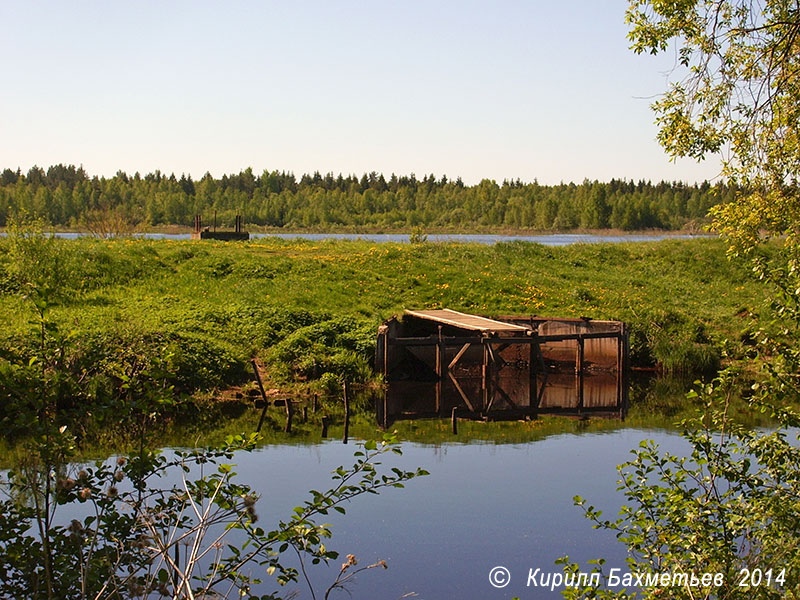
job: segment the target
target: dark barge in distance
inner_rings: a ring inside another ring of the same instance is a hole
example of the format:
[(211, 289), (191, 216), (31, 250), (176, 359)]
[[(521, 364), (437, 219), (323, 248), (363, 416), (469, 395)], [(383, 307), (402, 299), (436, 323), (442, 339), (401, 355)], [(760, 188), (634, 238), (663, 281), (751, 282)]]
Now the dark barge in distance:
[(378, 417), (384, 426), (398, 419), (450, 416), (455, 409), (462, 418), (491, 419), (532, 418), (542, 414), (558, 414), (577, 417), (596, 416), (624, 418), (627, 407), (627, 378), (629, 347), (628, 330), (623, 322), (598, 320), (513, 316), (490, 318), (444, 309), (434, 310), (407, 310), (400, 320), (394, 316), (379, 327), (374, 364), (388, 385)]

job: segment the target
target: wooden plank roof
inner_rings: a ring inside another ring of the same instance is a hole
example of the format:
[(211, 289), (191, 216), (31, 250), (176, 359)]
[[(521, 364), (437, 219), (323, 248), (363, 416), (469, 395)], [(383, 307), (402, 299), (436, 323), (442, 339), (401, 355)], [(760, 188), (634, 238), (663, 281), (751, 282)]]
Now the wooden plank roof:
[(405, 314), (418, 318), (473, 331), (522, 334), (530, 331), (530, 327), (523, 326), (495, 320), (475, 315), (463, 313), (449, 309), (440, 309), (438, 310), (424, 310), (418, 311), (406, 310)]

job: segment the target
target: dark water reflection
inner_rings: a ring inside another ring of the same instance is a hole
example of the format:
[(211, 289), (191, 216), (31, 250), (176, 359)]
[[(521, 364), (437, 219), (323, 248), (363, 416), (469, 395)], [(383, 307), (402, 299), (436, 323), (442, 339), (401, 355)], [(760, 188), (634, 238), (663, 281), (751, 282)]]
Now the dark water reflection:
[(450, 377), (442, 383), (417, 381), (393, 381), (388, 384), (384, 397), (376, 403), (377, 422), (387, 428), (398, 420), (448, 416), (455, 409), (457, 417), (488, 420), (503, 420), (538, 417), (544, 415), (557, 415), (584, 418), (593, 416), (624, 419), (628, 405), (628, 384), (614, 372), (599, 372), (576, 375), (572, 373), (548, 373), (546, 377), (539, 376), (534, 380), (509, 373), (504, 376), (495, 378), (485, 388), (481, 376), (465, 377)]
[[(426, 468), (432, 475), (409, 482), (408, 487), (354, 500), (348, 508), (348, 515), (330, 517), (335, 537), (330, 546), (344, 554), (355, 553), (361, 561), (386, 560), (390, 568), (362, 573), (351, 590), (354, 598), (398, 598), (412, 591), (427, 599), (448, 598), (471, 599), (524, 597), (557, 598), (559, 593), (525, 587), (529, 569), (558, 572), (554, 560), (566, 555), (582, 563), (603, 556), (610, 566), (625, 569), (625, 549), (610, 533), (595, 530), (573, 503), (574, 495), (582, 495), (612, 518), (625, 500), (617, 490), (617, 465), (631, 458), (630, 451), (645, 439), (655, 439), (666, 451), (685, 453), (685, 442), (674, 432), (640, 426), (650, 415), (663, 422), (655, 412), (685, 409), (685, 383), (633, 380), (631, 405), (634, 422), (625, 422), (611, 405), (628, 396), (606, 377), (587, 377), (584, 404), (609, 412), (603, 419), (598, 412), (575, 414), (616, 428), (607, 432), (587, 430), (582, 433), (552, 433), (525, 443), (507, 443), (499, 437), (482, 441), (461, 433), (449, 442), (430, 443), (404, 442), (404, 456), (388, 458), (384, 467)], [(258, 511), (266, 521), (286, 515), (310, 488), (321, 489), (333, 468), (351, 463), (354, 447), (337, 441), (294, 446), (276, 445), (239, 457), (239, 473), (263, 492)], [(393, 396), (393, 405), (405, 411), (395, 425), (414, 423), (423, 432), (446, 419), (411, 420), (414, 411), (428, 415), (436, 394), (430, 383), (415, 383)], [(576, 411), (574, 377), (553, 378), (539, 401), (544, 410)], [(505, 432), (538, 426), (535, 419), (523, 422), (477, 423), (473, 427)], [(511, 583), (504, 589), (494, 589), (489, 582), (489, 571), (500, 564), (511, 571)], [(334, 579), (339, 562), (331, 567), (312, 570), (312, 580), (322, 589)], [(464, 401), (452, 390), (440, 398), (442, 413)], [(497, 401), (499, 414), (510, 408)]]
[[(612, 518), (625, 500), (616, 489), (617, 465), (631, 458), (630, 451), (644, 439), (655, 439), (666, 450), (680, 454), (687, 450), (683, 440), (673, 432), (659, 428), (663, 422), (673, 422), (686, 407), (683, 382), (634, 381), (630, 391), (630, 407), (623, 422), (618, 415), (606, 420), (593, 413), (587, 421), (548, 416), (520, 422), (474, 423), (484, 436), (483, 440), (471, 436), (469, 430), (453, 437), (447, 430), (437, 443), (421, 443), (419, 439), (434, 439), (427, 434), (403, 443), (404, 456), (386, 456), (383, 468), (428, 469), (430, 476), (412, 480), (406, 487), (357, 498), (347, 506), (348, 515), (331, 514), (323, 519), (332, 525), (333, 537), (328, 546), (343, 554), (354, 553), (362, 563), (385, 559), (389, 570), (375, 569), (361, 574), (350, 588), (353, 598), (397, 598), (412, 592), (425, 599), (458, 599), (559, 598), (559, 593), (525, 587), (529, 569), (556, 572), (555, 560), (565, 554), (580, 562), (604, 556), (611, 567), (625, 568), (625, 550), (610, 533), (594, 530), (573, 502), (573, 495), (582, 495)], [(234, 457), (239, 480), (253, 486), (262, 495), (255, 508), (265, 529), (291, 515), (291, 509), (308, 498), (308, 489), (324, 490), (331, 485), (330, 472), (340, 465), (352, 465), (356, 444), (294, 436), (277, 433), (279, 442)], [(587, 378), (583, 404), (601, 404), (620, 395), (608, 393), (608, 380)], [(552, 391), (542, 396), (541, 403), (553, 407), (559, 399), (574, 398), (574, 381), (552, 379)], [(310, 567), (309, 574), (319, 594), (335, 579), (341, 560), (329, 566)], [(511, 571), (511, 582), (505, 589), (495, 589), (489, 583), (489, 571), (500, 564)], [(252, 573), (268, 581), (253, 590), (259, 593), (278, 591), (284, 596), (292, 590), (280, 589), (263, 572)], [(523, 438), (551, 421), (546, 434), (518, 443), (506, 443), (516, 430)], [(419, 424), (423, 429), (448, 420), (396, 421), (395, 426)], [(413, 407), (423, 396), (413, 395), (400, 402), (404, 408)], [(586, 429), (579, 433), (560, 424), (588, 423)], [(372, 413), (369, 428), (353, 428), (356, 434), (377, 429)], [(293, 586), (303, 599), (311, 596), (303, 586)], [(593, 430), (593, 424), (612, 427), (609, 431)], [(332, 599), (349, 597), (344, 593), (334, 593)], [(333, 429), (332, 440), (340, 431)]]

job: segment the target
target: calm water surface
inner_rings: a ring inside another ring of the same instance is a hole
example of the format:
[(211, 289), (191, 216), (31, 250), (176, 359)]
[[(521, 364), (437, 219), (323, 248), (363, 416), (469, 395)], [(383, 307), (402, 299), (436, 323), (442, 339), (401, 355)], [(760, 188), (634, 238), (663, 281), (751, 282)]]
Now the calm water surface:
[[(556, 572), (555, 560), (565, 554), (580, 562), (599, 557), (607, 557), (609, 566), (624, 567), (625, 550), (610, 533), (594, 530), (573, 503), (572, 496), (581, 495), (613, 517), (625, 499), (616, 490), (617, 473), (614, 466), (631, 458), (630, 452), (642, 439), (656, 439), (666, 451), (681, 452), (686, 443), (676, 434), (655, 430), (623, 429), (607, 433), (558, 435), (521, 445), (500, 445), (483, 443), (430, 445), (405, 443), (403, 457), (387, 457), (384, 464), (411, 469), (422, 465), (431, 475), (410, 481), (405, 489), (390, 489), (377, 496), (357, 498), (348, 507), (348, 516), (337, 515), (326, 518), (333, 526), (333, 538), (329, 546), (344, 555), (353, 552), (363, 564), (385, 558), (390, 569), (375, 569), (362, 573), (351, 589), (354, 598), (398, 598), (412, 591), (423, 599), (558, 598), (559, 593), (525, 587), (529, 569)], [(334, 467), (351, 464), (355, 445), (330, 442), (314, 445), (265, 447), (254, 453), (239, 455), (237, 473), (263, 493), (257, 506), (262, 522), (268, 525), (289, 514), (311, 488), (323, 489)], [(499, 564), (511, 570), (511, 582), (505, 589), (495, 589), (489, 584), (488, 571)], [(334, 580), (340, 561), (331, 567), (312, 567), (311, 577), (321, 590)], [(304, 598), (308, 590), (298, 588)], [(333, 597), (348, 597), (343, 592)]]
[[(319, 599), (334, 580), (345, 554), (354, 553), (362, 565), (384, 559), (390, 568), (362, 572), (350, 588), (353, 598), (394, 600), (411, 593), (428, 600), (457, 598), (461, 600), (528, 598), (560, 598), (559, 592), (526, 587), (528, 571), (538, 569), (545, 573), (561, 572), (554, 561), (566, 554), (589, 570), (587, 560), (604, 557), (608, 566), (625, 570), (625, 549), (610, 532), (595, 530), (572, 499), (578, 494), (613, 519), (625, 499), (617, 490), (617, 465), (631, 459), (631, 452), (643, 439), (653, 439), (666, 451), (685, 456), (689, 447), (677, 433), (657, 428), (656, 422), (672, 407), (669, 400), (682, 385), (663, 384), (651, 395), (648, 387), (636, 384), (627, 421), (594, 421), (596, 427), (610, 426), (608, 431), (576, 429), (574, 425), (583, 421), (566, 420), (554, 434), (522, 443), (499, 443), (474, 440), (474, 428), (465, 421), (452, 442), (431, 443), (403, 442), (403, 456), (384, 455), (382, 468), (427, 469), (431, 475), (411, 480), (404, 489), (387, 488), (378, 495), (359, 496), (346, 506), (348, 515), (330, 514), (317, 521), (331, 524), (333, 537), (326, 545), (342, 556), (329, 566), (308, 566)], [(261, 496), (256, 506), (260, 526), (269, 529), (291, 516), (293, 508), (309, 498), (308, 489), (326, 490), (332, 485), (331, 472), (339, 466), (351, 466), (358, 443), (335, 440), (299, 442), (263, 446), (252, 453), (238, 453), (233, 460), (238, 481), (251, 485)], [(476, 428), (486, 427), (497, 439), (530, 433), (533, 423), (510, 422), (505, 424), (477, 423)], [(251, 573), (268, 581), (252, 591), (262, 594), (278, 591), (284, 597), (296, 590), (299, 598), (310, 598), (307, 587), (298, 584), (283, 590), (261, 571)], [(489, 571), (498, 565), (508, 568), (512, 579), (507, 587), (497, 590), (489, 584)], [(85, 506), (63, 507), (59, 518), (67, 520), (81, 515), (71, 513)], [(297, 566), (288, 552), (283, 559), (286, 566)], [(349, 598), (345, 592), (335, 592), (331, 600)], [(421, 431), (437, 431), (419, 422)], [(546, 418), (539, 425), (549, 427)], [(407, 422), (397, 425), (408, 430)]]

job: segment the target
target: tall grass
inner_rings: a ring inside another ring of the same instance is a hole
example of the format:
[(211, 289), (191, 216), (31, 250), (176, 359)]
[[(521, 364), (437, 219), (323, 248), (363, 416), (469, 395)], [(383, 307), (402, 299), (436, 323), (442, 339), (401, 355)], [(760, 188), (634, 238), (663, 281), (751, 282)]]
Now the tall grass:
[[(80, 239), (59, 241), (59, 249), (68, 259), (74, 292), (52, 309), (51, 316), (71, 337), (77, 360), (92, 361), (100, 372), (122, 349), (136, 348), (141, 354), (169, 348), (177, 391), (189, 394), (237, 383), (248, 377), (248, 360), (255, 355), (264, 360), (277, 384), (335, 377), (368, 380), (377, 324), (406, 308), (447, 308), (489, 315), (513, 314), (618, 319), (631, 324), (633, 364), (680, 372), (714, 370), (720, 361), (722, 339), (735, 337), (757, 317), (761, 300), (745, 269), (726, 260), (722, 241), (705, 239), (636, 244), (602, 244), (549, 247), (520, 241), (490, 246), (448, 243), (378, 244), (365, 241), (320, 241), (262, 239), (236, 245), (214, 242)], [(0, 311), (5, 317), (0, 334), (0, 360), (18, 360), (29, 354), (30, 315), (14, 284), (8, 239), (0, 239)]]

